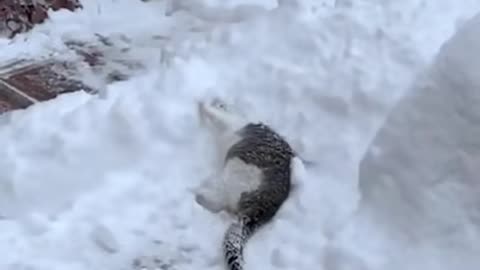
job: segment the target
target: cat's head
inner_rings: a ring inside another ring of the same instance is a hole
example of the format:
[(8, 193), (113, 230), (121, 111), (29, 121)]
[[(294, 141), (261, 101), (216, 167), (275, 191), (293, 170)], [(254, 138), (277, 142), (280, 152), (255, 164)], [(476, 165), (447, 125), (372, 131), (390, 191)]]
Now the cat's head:
[(235, 131), (241, 128), (247, 124), (246, 118), (232, 105), (227, 103), (219, 98), (214, 98), (208, 102), (200, 102), (199, 107), (199, 111), (201, 120), (210, 127), (212, 127), (218, 131), (223, 132), (231, 131)]

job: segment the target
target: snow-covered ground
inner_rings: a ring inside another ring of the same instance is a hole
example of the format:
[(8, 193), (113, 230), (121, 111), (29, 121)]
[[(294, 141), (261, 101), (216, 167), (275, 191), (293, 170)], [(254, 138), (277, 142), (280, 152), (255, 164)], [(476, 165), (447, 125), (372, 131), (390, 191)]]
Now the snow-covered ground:
[(128, 45), (147, 68), (127, 81), (107, 85), (100, 96), (74, 93), (1, 117), (0, 202), (0, 270), (56, 270), (131, 269), (132, 261), (139, 256), (155, 255), (165, 263), (171, 262), (178, 269), (221, 269), (220, 242), (229, 220), (219, 215), (213, 215), (196, 204), (190, 190), (210, 173), (211, 146), (199, 124), (196, 109), (196, 101), (218, 96), (234, 104), (252, 118), (267, 122), (288, 138), (305, 159), (315, 162), (298, 180), (299, 187), (272, 222), (251, 239), (246, 250), (246, 269), (323, 269), (327, 270), (400, 269), (411, 260), (425, 262), (421, 268), (407, 268), (422, 270), (439, 270), (437, 263), (447, 253), (429, 252), (418, 253), (410, 246), (408, 250), (379, 236), (381, 225), (354, 214), (358, 204), (358, 166), (367, 148), (389, 111), (411, 84), (413, 79), (433, 58), (444, 41), (453, 34), (457, 25), (480, 10), (480, 1), (373, 0), (353, 1), (288, 0), (278, 1), (217, 1), (183, 0), (172, 6), (165, 1), (103, 0), (83, 0), (84, 9), (75, 13), (63, 11), (51, 14), (51, 20), (16, 38), (13, 43), (1, 39), (0, 61), (8, 61), (20, 57), (42, 58), (51, 55), (62, 58), (70, 57), (63, 42), (67, 40), (93, 41), (96, 33), (106, 36), (124, 35), (130, 39)]

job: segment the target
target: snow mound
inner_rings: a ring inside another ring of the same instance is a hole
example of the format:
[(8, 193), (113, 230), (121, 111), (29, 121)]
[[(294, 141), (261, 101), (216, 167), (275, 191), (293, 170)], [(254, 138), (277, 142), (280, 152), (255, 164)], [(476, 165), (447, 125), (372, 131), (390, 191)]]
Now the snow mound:
[[(394, 265), (409, 258), (410, 262), (394, 269), (477, 269), (480, 264), (480, 259), (477, 255), (480, 248), (480, 183), (478, 177), (480, 166), (480, 112), (478, 108), (480, 104), (480, 58), (477, 52), (480, 47), (480, 16), (477, 15), (466, 23), (454, 36), (445, 43), (431, 65), (416, 81), (413, 87), (395, 107), (376, 136), (368, 153), (361, 163), (359, 185), (362, 196), (361, 210), (371, 215), (387, 234), (389, 241), (394, 241), (399, 248)], [(392, 269), (391, 265), (384, 269)]]

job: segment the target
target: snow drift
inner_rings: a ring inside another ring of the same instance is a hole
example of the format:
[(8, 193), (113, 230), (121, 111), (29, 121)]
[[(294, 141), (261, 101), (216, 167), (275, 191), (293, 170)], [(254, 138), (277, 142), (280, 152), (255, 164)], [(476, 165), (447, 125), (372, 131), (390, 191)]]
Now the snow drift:
[(480, 48), (480, 14), (466, 23), (456, 34), (445, 43), (429, 68), (418, 77), (414, 85), (401, 101), (394, 108), (376, 136), (367, 154), (361, 162), (359, 184), (362, 197), (361, 211), (370, 215), (382, 228), (390, 241), (394, 241), (399, 247), (394, 265), (402, 265), (392, 269), (478, 269), (480, 262), (478, 255), (480, 248), (480, 124), (480, 56), (477, 52)]

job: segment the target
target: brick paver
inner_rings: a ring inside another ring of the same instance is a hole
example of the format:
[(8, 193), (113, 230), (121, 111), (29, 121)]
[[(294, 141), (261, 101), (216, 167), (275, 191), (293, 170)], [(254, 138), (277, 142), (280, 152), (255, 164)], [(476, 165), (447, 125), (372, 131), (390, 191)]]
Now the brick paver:
[[(84, 91), (91, 94), (97, 93), (99, 89), (94, 89), (86, 85), (80, 80), (65, 74), (76, 74), (75, 68), (75, 63), (63, 62), (57, 61), (53, 60), (40, 61), (22, 60), (6, 63), (0, 67), (0, 114), (9, 111), (19, 109), (23, 109), (36, 103), (52, 99), (62, 94), (77, 91)], [(70, 49), (78, 54), (84, 63), (93, 68), (98, 72), (102, 70), (104, 65), (114, 60), (104, 56), (113, 51), (118, 52), (114, 46), (90, 46), (86, 44), (68, 44)], [(127, 79), (128, 75), (116, 70), (108, 70), (104, 75), (107, 82), (117, 81)], [(127, 60), (124, 64), (129, 69), (139, 69), (138, 64)], [(99, 77), (103, 74), (97, 74)]]

